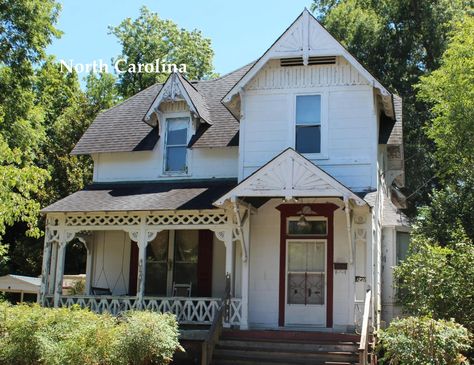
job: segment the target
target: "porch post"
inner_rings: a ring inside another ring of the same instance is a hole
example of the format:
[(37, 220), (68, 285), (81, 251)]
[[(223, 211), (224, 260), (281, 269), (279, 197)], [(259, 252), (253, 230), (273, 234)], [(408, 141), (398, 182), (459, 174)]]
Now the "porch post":
[(84, 246), (86, 250), (86, 270), (85, 275), (86, 273), (85, 282), (85, 295), (90, 295), (91, 286), (92, 278), (92, 262), (93, 258), (92, 251), (92, 244), (91, 237), (94, 237), (92, 236), (86, 235), (82, 235), (77, 237), (82, 243)]
[(250, 254), (250, 211), (249, 215), (244, 223), (243, 228), (244, 241), (247, 246), (247, 258), (244, 262), (242, 259), (241, 285), (241, 296), (242, 294), (241, 303), (241, 314), (240, 329), (244, 330), (248, 329), (248, 302), (249, 280)]
[(47, 289), (46, 287), (46, 292), (49, 294), (54, 294), (55, 280), (56, 270), (57, 260), (57, 256), (58, 244), (56, 241), (52, 241), (54, 242), (51, 242), (51, 253), (50, 262), (49, 277), (49, 281)]
[(143, 310), (144, 306), (145, 283), (146, 271), (146, 254), (148, 242), (146, 228), (146, 217), (144, 216), (141, 218), (140, 229), (136, 234), (136, 240), (138, 248), (138, 266), (137, 289), (137, 307)]
[(48, 285), (50, 281), (49, 274), (50, 267), (51, 251), (51, 242), (46, 233), (45, 238), (43, 253), (42, 270), (41, 280), (40, 295), (40, 303), (45, 306), (45, 297), (47, 293), (48, 289)]
[(64, 234), (62, 231), (61, 239), (58, 243), (57, 263), (56, 274), (55, 284), (54, 297), (54, 307), (59, 307), (60, 298), (62, 295), (63, 278), (64, 270), (65, 258), (67, 242), (64, 238)]
[(230, 274), (230, 290), (231, 296), (234, 296), (234, 263), (235, 261), (234, 256), (235, 250), (233, 238), (233, 234), (232, 229), (227, 229), (224, 233), (224, 243), (226, 248), (225, 271), (226, 274)]

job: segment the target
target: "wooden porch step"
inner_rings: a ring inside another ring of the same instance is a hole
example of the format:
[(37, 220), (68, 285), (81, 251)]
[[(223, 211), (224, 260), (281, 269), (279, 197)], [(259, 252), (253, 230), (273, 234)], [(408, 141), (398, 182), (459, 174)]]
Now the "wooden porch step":
[(358, 364), (358, 336), (350, 334), (297, 331), (274, 331), (270, 330), (262, 331), (251, 330), (247, 331), (224, 330), (214, 350), (212, 365), (251, 365), (255, 364), (262, 365), (352, 365)]
[(227, 339), (270, 340), (290, 341), (311, 342), (313, 343), (318, 342), (337, 342), (358, 343), (360, 337), (355, 334), (324, 332), (298, 331), (273, 330), (224, 330), (221, 337)]
[(215, 348), (232, 349), (246, 349), (250, 351), (253, 350), (265, 350), (270, 351), (275, 350), (303, 352), (306, 353), (317, 352), (344, 352), (355, 353), (357, 350), (357, 346), (351, 343), (338, 342), (330, 343), (332, 342), (320, 343), (296, 342), (283, 342), (274, 340), (270, 341), (254, 340), (250, 341), (240, 340), (233, 340), (221, 339)]

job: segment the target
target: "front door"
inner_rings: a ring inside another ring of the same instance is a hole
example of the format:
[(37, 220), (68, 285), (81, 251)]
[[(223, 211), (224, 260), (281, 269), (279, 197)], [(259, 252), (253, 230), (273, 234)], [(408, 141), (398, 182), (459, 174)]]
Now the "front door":
[(318, 239), (287, 239), (286, 284), (286, 288), (285, 325), (290, 326), (308, 325), (317, 326), (326, 326), (326, 249), (326, 240)]

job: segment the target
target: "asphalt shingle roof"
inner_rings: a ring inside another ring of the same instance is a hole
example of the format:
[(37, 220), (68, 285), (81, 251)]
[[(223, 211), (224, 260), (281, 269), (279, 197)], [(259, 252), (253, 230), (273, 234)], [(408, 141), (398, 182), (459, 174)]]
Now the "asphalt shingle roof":
[(127, 183), (93, 184), (83, 190), (76, 192), (62, 199), (43, 209), (41, 213), (64, 212), (88, 212), (111, 211), (145, 211), (191, 209), (207, 209), (216, 208), (211, 204), (238, 184), (236, 179), (215, 179), (217, 180), (189, 181), (182, 181), (151, 183), (146, 182), (138, 183)]
[[(153, 149), (157, 139), (153, 134), (157, 134), (157, 130), (145, 123), (143, 119), (148, 110), (162, 88), (162, 84), (155, 84), (113, 107), (99, 114), (70, 153), (75, 154), (86, 154), (110, 152), (128, 152), (138, 150)], [(232, 87), (248, 70), (252, 64), (250, 64), (217, 79), (191, 82), (184, 79), (183, 83), (201, 117), (211, 126), (194, 142), (193, 147), (227, 147), (239, 130), (238, 122), (221, 102), (222, 98)]]

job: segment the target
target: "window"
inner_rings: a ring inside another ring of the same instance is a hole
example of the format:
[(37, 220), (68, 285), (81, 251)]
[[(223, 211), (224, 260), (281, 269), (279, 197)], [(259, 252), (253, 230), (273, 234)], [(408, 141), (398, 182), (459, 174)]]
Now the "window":
[(189, 118), (168, 118), (166, 121), (166, 135), (165, 158), (165, 172), (187, 172), (187, 165), (186, 161)]
[(296, 97), (296, 150), (301, 153), (321, 153), (321, 95), (301, 95)]
[(327, 235), (327, 224), (326, 220), (316, 219), (310, 217), (306, 217), (303, 221), (301, 218), (297, 219), (293, 219), (288, 220), (287, 235), (310, 235), (323, 236)]
[(410, 234), (406, 232), (397, 232), (396, 235), (396, 264), (399, 265), (401, 261), (405, 260), (408, 255), (409, 244), (410, 240)]

